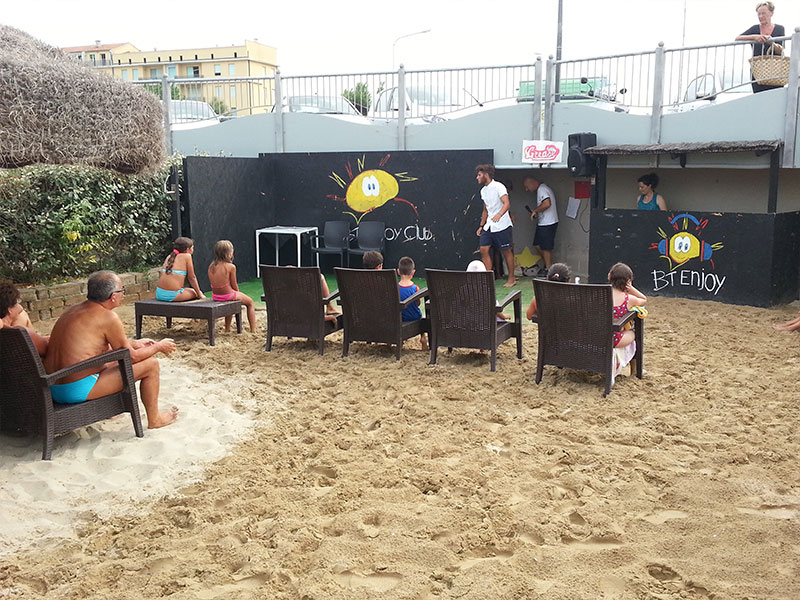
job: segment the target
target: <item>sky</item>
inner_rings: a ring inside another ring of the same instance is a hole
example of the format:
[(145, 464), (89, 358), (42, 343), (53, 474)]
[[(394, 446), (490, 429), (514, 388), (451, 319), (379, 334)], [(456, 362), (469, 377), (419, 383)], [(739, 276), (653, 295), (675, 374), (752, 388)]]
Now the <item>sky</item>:
[[(127, 5), (134, 8), (127, 16), (117, 11), (118, 3), (105, 4), (83, 0), (8, 0), (0, 11), (0, 24), (16, 27), (49, 44), (60, 47), (129, 41), (143, 51), (238, 45), (248, 38), (277, 48), (279, 68), (284, 75), (325, 74), (388, 71), (403, 63), (408, 70), (527, 64), (556, 53), (557, 0), (407, 0), (383, 2), (348, 2), (327, 0), (210, 2), (203, 0), (189, 2), (141, 0)], [(685, 46), (728, 42), (756, 22), (755, 0), (563, 0), (563, 28), (562, 57), (568, 59), (653, 50), (661, 40), (669, 49), (684, 45), (684, 10), (686, 6)], [(773, 22), (784, 25), (790, 34), (800, 23), (800, 0), (777, 0)], [(398, 39), (405, 35), (426, 30), (430, 32)]]

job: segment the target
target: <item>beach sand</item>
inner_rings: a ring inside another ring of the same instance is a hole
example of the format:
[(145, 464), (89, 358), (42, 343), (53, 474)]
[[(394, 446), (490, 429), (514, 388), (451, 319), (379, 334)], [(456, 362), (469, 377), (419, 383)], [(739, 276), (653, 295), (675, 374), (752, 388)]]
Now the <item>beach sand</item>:
[[(536, 326), (524, 324), (524, 360), (517, 361), (512, 342), (502, 345), (495, 374), (490, 372), (487, 355), (468, 351), (440, 352), (438, 365), (430, 366), (416, 339), (409, 341), (399, 363), (387, 346), (353, 344), (349, 358), (341, 358), (341, 334), (329, 336), (324, 357), (307, 341), (277, 339), (271, 354), (263, 351), (263, 335), (218, 333), (216, 348), (208, 347), (204, 324), (178, 320), (170, 332), (155, 319), (145, 321), (146, 336), (175, 338), (180, 349), (162, 360), (162, 403), (182, 409), (178, 423), (137, 439), (126, 415), (57, 439), (52, 462), (40, 461), (41, 439), (0, 437), (2, 529), (0, 536), (0, 598), (343, 599), (423, 600), (444, 599), (795, 599), (800, 597), (800, 472), (798, 457), (800, 334), (775, 332), (770, 325), (796, 315), (797, 306), (771, 310), (657, 297), (650, 302), (645, 334), (645, 379), (621, 377), (605, 399), (600, 376), (546, 366), (542, 384), (535, 385)], [(118, 310), (132, 331), (132, 308)]]

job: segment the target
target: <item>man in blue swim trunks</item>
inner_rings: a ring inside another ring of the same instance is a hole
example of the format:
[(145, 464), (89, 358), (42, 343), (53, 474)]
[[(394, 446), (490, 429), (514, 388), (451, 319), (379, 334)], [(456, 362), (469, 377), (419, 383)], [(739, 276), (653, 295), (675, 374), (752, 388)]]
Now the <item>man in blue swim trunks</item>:
[(480, 241), (481, 258), (488, 271), (492, 271), (491, 247), (495, 246), (500, 249), (505, 259), (508, 271), (508, 280), (504, 287), (513, 287), (517, 282), (514, 273), (514, 261), (512, 239), (513, 228), (509, 212), (510, 208), (510, 203), (506, 187), (501, 183), (494, 180), (495, 169), (493, 165), (484, 164), (476, 166), (476, 180), (482, 186), (481, 197), (484, 203), (480, 226), (477, 231)]
[[(158, 407), (158, 398), (160, 382), (158, 362), (154, 355), (159, 352), (168, 355), (175, 349), (175, 342), (168, 338), (156, 342), (148, 339), (128, 340), (122, 322), (113, 309), (121, 305), (124, 292), (120, 278), (112, 271), (100, 271), (91, 274), (88, 281), (86, 301), (70, 307), (61, 315), (53, 328), (44, 362), (46, 372), (51, 373), (68, 366), (111, 350), (128, 348), (131, 356), (135, 381), (140, 381), (140, 396), (146, 412), (149, 428), (159, 428), (174, 422), (177, 417), (177, 408), (161, 412)], [(77, 403), (105, 396), (122, 389), (123, 384), (118, 365), (114, 363), (99, 370), (93, 368), (66, 377), (57, 384), (50, 386), (54, 402), (61, 403)]]

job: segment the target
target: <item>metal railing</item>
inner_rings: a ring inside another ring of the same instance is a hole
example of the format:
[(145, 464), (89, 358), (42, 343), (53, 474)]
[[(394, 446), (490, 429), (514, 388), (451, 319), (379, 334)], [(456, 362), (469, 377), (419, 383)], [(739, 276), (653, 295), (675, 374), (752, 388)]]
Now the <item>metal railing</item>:
[[(469, 113), (483, 107), (532, 102), (536, 121), (533, 134), (547, 138), (551, 137), (554, 107), (559, 102), (580, 102), (619, 112), (632, 112), (651, 116), (651, 142), (659, 141), (661, 117), (664, 112), (687, 110), (687, 105), (730, 99), (738, 92), (749, 93), (751, 80), (750, 64), (751, 42), (733, 42), (666, 50), (662, 44), (652, 51), (559, 61), (548, 58), (544, 70), (540, 58), (535, 63), (492, 67), (406, 71), (402, 65), (396, 72), (381, 72), (326, 75), (282, 76), (278, 70), (274, 77), (161, 79), (130, 82), (145, 87), (167, 99), (204, 102), (224, 117), (256, 114), (271, 111), (345, 114), (355, 118), (389, 122), (396, 121), (399, 149), (405, 149), (405, 126), (410, 118), (431, 122)], [(782, 43), (784, 56), (793, 56), (789, 103), (796, 97), (800, 63), (800, 31), (798, 27), (793, 35), (773, 39)], [(180, 104), (173, 106), (174, 114), (164, 122), (169, 127), (191, 117), (179, 115)], [(281, 116), (276, 134), (280, 148), (283, 133)], [(787, 134), (796, 121), (786, 123)]]

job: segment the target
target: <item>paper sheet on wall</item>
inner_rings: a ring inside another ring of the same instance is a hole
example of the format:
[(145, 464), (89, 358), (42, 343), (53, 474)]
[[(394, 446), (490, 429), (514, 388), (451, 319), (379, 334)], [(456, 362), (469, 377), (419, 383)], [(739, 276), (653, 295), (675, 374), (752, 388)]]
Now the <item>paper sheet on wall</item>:
[(575, 219), (576, 218), (581, 204), (581, 200), (573, 197), (569, 197), (568, 201), (568, 205), (566, 211), (566, 216), (570, 218)]

